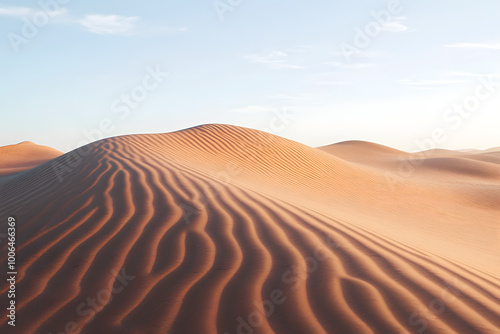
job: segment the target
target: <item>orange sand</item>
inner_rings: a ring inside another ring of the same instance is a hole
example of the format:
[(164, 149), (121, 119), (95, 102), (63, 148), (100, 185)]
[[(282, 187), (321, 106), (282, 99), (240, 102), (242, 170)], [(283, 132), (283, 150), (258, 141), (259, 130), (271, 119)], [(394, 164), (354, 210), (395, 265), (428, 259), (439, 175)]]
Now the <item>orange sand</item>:
[[(259, 131), (227, 125), (206, 125), (172, 133), (123, 136), (103, 140), (61, 156), (55, 151), (27, 150), (29, 143), (0, 148), (1, 169), (11, 176), (2, 183), (0, 217), (4, 231), (8, 215), (14, 215), (18, 222), (17, 326), (13, 331), (4, 315), (0, 319), (0, 333), (58, 333), (82, 328), (81, 333), (396, 333), (500, 333), (500, 151), (459, 152), (441, 151), (411, 154), (367, 142), (345, 142), (317, 149)], [(0, 280), (0, 305), (6, 305), (8, 285)], [(6, 263), (6, 246), (0, 243), (0, 261)], [(37, 167), (14, 174), (50, 159)]]

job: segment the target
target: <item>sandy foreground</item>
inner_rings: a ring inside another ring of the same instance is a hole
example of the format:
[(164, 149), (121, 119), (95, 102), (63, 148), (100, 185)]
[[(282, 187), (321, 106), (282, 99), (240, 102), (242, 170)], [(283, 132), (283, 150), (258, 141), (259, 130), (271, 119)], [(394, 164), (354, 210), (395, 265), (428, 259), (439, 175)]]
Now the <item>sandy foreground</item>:
[(9, 215), (16, 218), (17, 279), (16, 284), (16, 327), (9, 326), (4, 312), (0, 320), (0, 333), (247, 333), (500, 333), (500, 149), (467, 152), (435, 150), (411, 154), (372, 143), (352, 141), (314, 148), (259, 131), (227, 125), (206, 125), (171, 133), (114, 137), (93, 143), (66, 154), (28, 142), (0, 148), (0, 260), (1, 264), (0, 305), (3, 313), (9, 302), (6, 276), (7, 250), (5, 235)]

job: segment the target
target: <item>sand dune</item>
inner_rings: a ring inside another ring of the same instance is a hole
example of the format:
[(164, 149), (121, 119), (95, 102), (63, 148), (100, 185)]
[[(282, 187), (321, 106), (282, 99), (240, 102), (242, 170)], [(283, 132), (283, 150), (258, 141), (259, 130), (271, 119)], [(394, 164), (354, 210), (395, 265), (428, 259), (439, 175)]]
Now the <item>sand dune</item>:
[[(206, 125), (172, 133), (115, 137), (96, 142), (11, 177), (2, 187), (0, 215), (2, 227), (10, 214), (18, 220), (17, 324), (15, 331), (0, 317), (0, 333), (68, 333), (82, 328), (81, 333), (494, 333), (500, 333), (500, 268), (498, 261), (500, 234), (499, 165), (466, 156), (421, 156), (418, 166), (402, 168), (412, 155), (371, 143), (348, 142), (317, 149), (259, 131), (225, 125)], [(7, 305), (7, 284), (0, 280), (0, 304)], [(6, 263), (6, 244), (1, 243), (0, 260)]]
[(500, 153), (500, 147), (496, 147), (492, 148), (489, 149), (485, 150), (484, 149), (484, 153), (493, 153), (497, 155), (499, 155)]
[(466, 152), (441, 149), (434, 149), (421, 152), (411, 153), (401, 151), (381, 145), (362, 141), (350, 141), (317, 148), (323, 151), (348, 161), (367, 166), (396, 170), (407, 161), (416, 166), (421, 167), (415, 172), (424, 172), (425, 168), (437, 171), (441, 170), (452, 173), (468, 174), (472, 177), (489, 177), (498, 178), (498, 167), (491, 164), (500, 164), (500, 156), (497, 156), (496, 149), (492, 149), (483, 151), (478, 151), (474, 154), (468, 151)]
[(35, 144), (31, 142), (26, 141), (18, 144), (0, 147), (0, 176), (14, 173), (30, 169), (43, 163), (53, 159), (63, 154), (63, 153), (52, 148)]

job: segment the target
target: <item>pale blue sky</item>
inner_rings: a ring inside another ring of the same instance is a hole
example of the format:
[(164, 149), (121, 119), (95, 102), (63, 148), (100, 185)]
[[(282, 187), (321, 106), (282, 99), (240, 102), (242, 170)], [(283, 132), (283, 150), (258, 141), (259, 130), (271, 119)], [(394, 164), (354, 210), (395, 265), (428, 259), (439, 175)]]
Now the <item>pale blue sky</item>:
[[(496, 0), (461, 1), (454, 0), (350, 1), (203, 0), (149, 1), (147, 6), (136, 1), (80, 1), (76, 0), (0, 1), (0, 54), (1, 102), (0, 145), (14, 144), (26, 140), (68, 151), (102, 134), (107, 137), (124, 134), (168, 132), (205, 123), (227, 123), (265, 130), (313, 146), (354, 139), (371, 141), (409, 151), (419, 151), (419, 143), (432, 138), (435, 129), (442, 130), (437, 146), (452, 149), (500, 147), (500, 19), (500, 3)], [(147, 91), (147, 96), (124, 114), (123, 96)], [(150, 72), (157, 68), (169, 74), (158, 83), (148, 77)], [(469, 103), (464, 112), (451, 109), (457, 104)], [(280, 123), (275, 117), (283, 113), (293, 116)], [(143, 88), (143, 80), (149, 83), (150, 91)], [(104, 119), (106, 131), (99, 129)], [(53, 4), (47, 10), (40, 5)]]

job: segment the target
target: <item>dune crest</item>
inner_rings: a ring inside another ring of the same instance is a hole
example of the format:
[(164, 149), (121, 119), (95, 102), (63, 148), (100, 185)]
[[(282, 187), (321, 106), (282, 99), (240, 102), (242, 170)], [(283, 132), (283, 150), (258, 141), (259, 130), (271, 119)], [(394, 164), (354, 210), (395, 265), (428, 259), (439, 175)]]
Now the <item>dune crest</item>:
[(20, 172), (32, 168), (57, 157), (63, 154), (62, 152), (46, 146), (38, 145), (28, 141), (17, 144), (0, 147), (0, 176)]
[[(15, 215), (18, 222), (18, 325), (15, 333), (60, 333), (69, 327), (91, 333), (500, 333), (500, 269), (498, 265), (499, 220), (498, 172), (493, 163), (477, 161), (451, 171), (428, 164), (402, 176), (400, 151), (385, 148), (374, 151), (372, 160), (354, 161), (356, 145), (327, 152), (259, 131), (227, 125), (207, 125), (165, 134), (124, 136), (105, 139), (60, 156), (9, 179), (2, 187), (0, 215), (3, 225), (9, 215)], [(0, 281), (0, 303), (7, 303), (7, 283)], [(0, 320), (0, 332), (12, 333), (3, 316)], [(1, 243), (0, 260), (5, 263), (5, 243)], [(363, 144), (365, 154), (374, 147)]]

